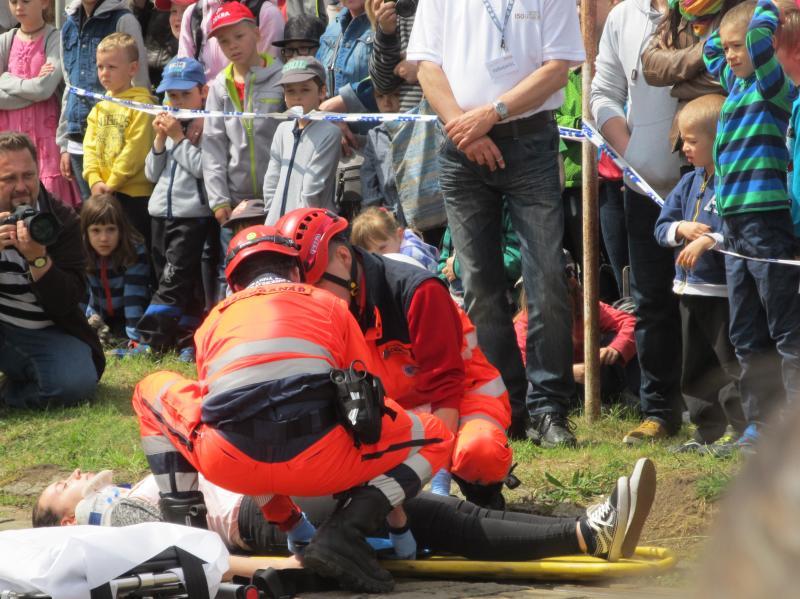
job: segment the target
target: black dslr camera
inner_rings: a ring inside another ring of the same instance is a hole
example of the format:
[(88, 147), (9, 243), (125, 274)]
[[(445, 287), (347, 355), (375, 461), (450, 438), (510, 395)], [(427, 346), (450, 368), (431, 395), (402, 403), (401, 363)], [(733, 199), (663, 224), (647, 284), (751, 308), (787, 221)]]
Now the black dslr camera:
[(28, 229), (32, 239), (43, 246), (47, 246), (53, 243), (57, 239), (61, 226), (57, 218), (53, 214), (40, 212), (30, 206), (25, 204), (21, 204), (15, 208), (11, 214), (0, 222), (0, 226), (5, 225), (15, 225), (18, 221), (23, 221)]

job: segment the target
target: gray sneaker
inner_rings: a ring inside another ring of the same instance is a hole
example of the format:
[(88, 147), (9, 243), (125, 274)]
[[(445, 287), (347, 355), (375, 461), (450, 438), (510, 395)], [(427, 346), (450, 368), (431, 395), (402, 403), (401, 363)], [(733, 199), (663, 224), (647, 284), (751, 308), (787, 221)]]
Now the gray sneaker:
[(629, 479), (630, 512), (625, 535), (621, 551), (622, 557), (629, 558), (633, 555), (640, 538), (642, 530), (654, 500), (656, 489), (656, 472), (654, 464), (649, 458), (641, 458), (636, 463), (633, 471)]
[(586, 510), (587, 522), (594, 534), (595, 548), (593, 555), (603, 557), (612, 562), (620, 559), (621, 552), (629, 517), (629, 486), (628, 477), (623, 476), (619, 478), (613, 491), (605, 502), (591, 506)]

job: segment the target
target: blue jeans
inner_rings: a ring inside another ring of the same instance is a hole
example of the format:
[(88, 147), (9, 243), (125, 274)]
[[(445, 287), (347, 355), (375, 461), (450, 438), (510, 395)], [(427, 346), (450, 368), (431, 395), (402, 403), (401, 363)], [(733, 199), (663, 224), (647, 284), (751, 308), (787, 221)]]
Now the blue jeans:
[(2, 394), (2, 401), (12, 407), (37, 409), (56, 406), (72, 406), (94, 394), (98, 379), (90, 348), (87, 344), (54, 326), (38, 330), (22, 328), (7, 324), (0, 324), (0, 371), (6, 375), (8, 383)]
[(659, 421), (671, 433), (677, 432), (681, 425), (682, 399), (680, 391), (681, 363), (681, 325), (677, 296), (671, 291), (675, 272), (673, 250), (660, 247), (656, 242), (654, 235), (655, 223), (660, 213), (659, 207), (648, 198), (626, 187), (624, 193), (625, 224), (627, 228), (628, 246), (631, 271), (630, 275), (631, 293), (636, 306), (636, 325), (635, 334), (641, 373), (640, 407), (644, 416)]
[[(524, 422), (526, 410), (531, 416), (552, 412), (566, 414), (575, 391), (572, 368), (571, 312), (568, 301), (562, 250), (562, 237), (564, 218), (558, 176), (558, 135), (554, 122), (536, 132), (496, 141), (507, 167), (492, 173), (485, 167), (472, 162), (446, 138), (439, 155), (440, 185), (445, 198), (448, 221), (461, 268), (466, 311), (476, 327), (479, 344), (489, 360), (501, 373), (510, 395), (513, 421), (517, 424)], [(505, 201), (513, 227), (519, 238), (528, 311), (527, 374), (523, 366), (512, 323), (512, 310), (506, 298), (507, 283), (504, 270), (502, 250), (502, 209)]]
[(91, 190), (88, 184), (82, 175), (83, 165), (83, 155), (75, 154), (70, 154), (70, 160), (73, 176), (78, 186), (82, 200), (85, 201), (91, 196)]
[[(746, 260), (725, 255), (730, 311), (730, 334), (741, 368), (740, 389), (744, 414), (748, 424), (763, 423), (772, 404), (782, 403), (783, 397), (777, 397), (771, 367), (774, 346), (781, 355), (783, 386), (789, 400), (797, 399), (800, 388), (800, 286), (800, 271), (796, 267)], [(797, 241), (793, 234), (792, 223), (789, 209), (727, 216), (723, 220), (723, 230), (727, 249), (748, 256), (760, 258), (794, 258)]]
[(620, 295), (623, 295), (623, 277), (622, 272), (625, 266), (629, 266), (628, 237), (625, 223), (623, 193), (621, 189), (622, 181), (605, 181), (600, 184), (599, 193), (599, 213), (602, 237), (605, 248), (614, 273)]

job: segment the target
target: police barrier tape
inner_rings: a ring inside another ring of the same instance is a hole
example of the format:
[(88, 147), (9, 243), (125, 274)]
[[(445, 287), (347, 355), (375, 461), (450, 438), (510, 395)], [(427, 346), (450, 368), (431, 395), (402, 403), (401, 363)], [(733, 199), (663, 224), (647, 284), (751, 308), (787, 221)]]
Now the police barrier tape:
[[(629, 163), (612, 148), (595, 127), (583, 120), (581, 130), (571, 128), (559, 127), (559, 133), (562, 139), (573, 141), (581, 141), (588, 140), (599, 149), (605, 152), (620, 169), (628, 180), (636, 184), (641, 192), (660, 207), (664, 206), (664, 200), (636, 171)], [(800, 260), (751, 257), (727, 250), (715, 247), (715, 251), (738, 258), (752, 261), (793, 266), (800, 266)]]
[[(139, 111), (154, 115), (167, 112), (180, 119), (217, 117), (232, 118), (270, 118), (278, 120), (306, 119), (311, 120), (354, 123), (363, 122), (371, 123), (394, 122), (435, 122), (439, 118), (435, 115), (419, 115), (399, 113), (335, 113), (316, 111), (306, 115), (293, 108), (283, 113), (260, 113), (236, 111), (218, 111), (178, 109), (167, 106), (143, 103), (109, 96), (70, 86), (68, 91), (75, 95), (118, 104)], [(560, 137), (564, 140), (582, 142), (587, 139), (600, 150), (605, 152), (620, 169), (625, 177), (631, 182), (636, 184), (640, 191), (660, 207), (664, 206), (664, 200), (612, 146), (606, 141), (595, 127), (584, 120), (581, 129), (558, 127)], [(770, 259), (751, 257), (714, 247), (715, 251), (738, 258), (761, 262), (800, 266), (800, 260)]]
[(299, 111), (292, 109), (283, 113), (262, 113), (235, 111), (230, 112), (201, 110), (178, 109), (168, 106), (143, 103), (125, 99), (117, 98), (70, 86), (69, 92), (78, 96), (115, 103), (139, 111), (154, 115), (167, 112), (180, 119), (219, 117), (232, 118), (269, 118), (279, 120), (305, 119), (312, 120), (355, 123), (362, 122), (372, 123), (391, 122), (433, 122), (439, 118), (435, 115), (418, 115), (398, 113), (354, 114), (336, 113), (316, 111), (306, 115)]

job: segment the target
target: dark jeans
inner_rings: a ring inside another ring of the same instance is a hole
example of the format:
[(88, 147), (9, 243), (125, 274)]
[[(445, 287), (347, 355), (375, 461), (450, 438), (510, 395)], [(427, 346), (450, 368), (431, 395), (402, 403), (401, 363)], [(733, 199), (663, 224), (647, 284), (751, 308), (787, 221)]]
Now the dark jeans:
[(178, 218), (170, 219), (155, 216), (152, 220), (153, 243), (151, 255), (158, 284), (147, 309), (137, 326), (143, 342), (161, 349), (190, 347), (193, 342), (193, 335), (202, 317), (205, 305), (205, 299), (202, 287), (201, 261), (203, 249), (212, 218)]
[(680, 392), (681, 354), (680, 321), (677, 298), (672, 291), (672, 282), (674, 278), (674, 258), (672, 249), (662, 248), (656, 243), (654, 235), (655, 224), (660, 212), (659, 207), (648, 198), (626, 187), (624, 194), (625, 222), (627, 229), (631, 276), (631, 293), (636, 306), (636, 339), (642, 380), (640, 393), (641, 411), (646, 418), (656, 419), (664, 425), (671, 434), (677, 432), (681, 424), (682, 402)]
[(202, 265), (202, 281), (205, 297), (205, 311), (208, 312), (215, 306), (219, 299), (218, 297), (219, 293), (218, 266), (222, 253), (220, 249), (220, 227), (216, 220), (212, 218), (210, 221), (205, 243), (203, 249), (201, 261)]
[(583, 233), (582, 210), (582, 187), (573, 187), (571, 188), (565, 188), (562, 194), (562, 198), (564, 205), (564, 236), (563, 245), (570, 253), (576, 263), (582, 265), (583, 261)]
[[(800, 299), (797, 292), (800, 287), (800, 270), (792, 266), (748, 260), (725, 255), (726, 269), (730, 307), (730, 337), (741, 367), (740, 388), (745, 417), (748, 423), (763, 423), (771, 407), (784, 402), (774, 394), (773, 378), (769, 376), (773, 342), (781, 358), (783, 386), (788, 399), (793, 402), (800, 393)], [(727, 249), (747, 256), (759, 258), (794, 258), (797, 242), (794, 236), (789, 209), (727, 216), (723, 220), (723, 230)]]
[[(485, 167), (472, 162), (447, 138), (439, 155), (440, 181), (455, 250), (459, 257), (465, 296), (466, 311), (476, 327), (479, 343), (489, 360), (501, 373), (510, 394), (513, 424), (523, 424), (526, 410), (531, 416), (551, 412), (566, 413), (575, 388), (572, 372), (571, 310), (568, 302), (562, 250), (563, 210), (559, 187), (557, 154), (558, 133), (552, 121), (537, 132), (495, 141), (505, 160), (506, 168), (491, 172)], [(512, 310), (506, 298), (507, 285), (502, 254), (502, 212), (504, 200), (519, 239), (528, 312), (527, 379), (515, 338), (512, 322)], [(528, 380), (531, 384), (524, 402)]]
[(41, 329), (28, 329), (6, 324), (0, 324), (0, 371), (6, 375), (8, 382), (2, 394), (2, 401), (11, 407), (40, 409), (48, 407), (71, 406), (91, 396), (94, 392), (98, 379), (90, 348), (86, 343), (54, 326)]
[[(488, 510), (458, 498), (423, 492), (417, 497), (407, 500), (404, 505), (412, 533), (419, 547), (437, 552), (443, 552), (478, 560), (520, 561), (580, 553), (576, 531), (576, 518), (547, 517), (522, 513)], [(263, 554), (287, 553), (286, 533), (266, 521), (252, 498), (244, 497), (240, 508), (238, 522), (240, 536), (253, 552)], [(329, 497), (297, 499), (300, 507), (314, 525), (319, 526), (334, 510), (337, 501)], [(378, 533), (384, 537), (388, 530)]]
[(115, 196), (119, 201), (126, 216), (131, 225), (141, 234), (144, 239), (148, 253), (152, 247), (151, 222), (151, 218), (148, 211), (148, 205), (149, 197), (135, 197), (115, 191)]
[(83, 155), (75, 154), (70, 154), (70, 163), (73, 175), (74, 178), (78, 186), (82, 201), (84, 201), (91, 196), (91, 190), (88, 184), (82, 175), (83, 165)]
[(729, 338), (729, 309), (727, 297), (709, 297), (683, 294), (680, 298), (680, 306), (683, 350), (681, 390), (688, 409), (691, 422), (697, 426), (696, 440), (708, 444), (721, 437), (729, 423), (740, 434), (746, 426), (744, 418), (739, 390), (739, 380), (740, 370), (733, 347)]
[(601, 233), (605, 249), (612, 267), (618, 288), (618, 294), (623, 295), (623, 279), (622, 272), (625, 266), (629, 266), (628, 238), (621, 181), (604, 181), (600, 183), (599, 194), (599, 212), (601, 227)]

